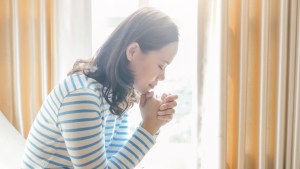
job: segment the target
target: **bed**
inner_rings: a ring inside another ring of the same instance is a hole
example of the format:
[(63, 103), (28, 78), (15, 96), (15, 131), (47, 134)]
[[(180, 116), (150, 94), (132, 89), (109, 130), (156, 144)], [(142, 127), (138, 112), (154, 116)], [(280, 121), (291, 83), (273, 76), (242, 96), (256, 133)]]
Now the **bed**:
[(25, 140), (23, 136), (16, 130), (6, 118), (0, 110), (0, 168), (3, 169), (15, 169), (20, 168), (20, 165), (22, 160), (23, 150), (25, 146)]

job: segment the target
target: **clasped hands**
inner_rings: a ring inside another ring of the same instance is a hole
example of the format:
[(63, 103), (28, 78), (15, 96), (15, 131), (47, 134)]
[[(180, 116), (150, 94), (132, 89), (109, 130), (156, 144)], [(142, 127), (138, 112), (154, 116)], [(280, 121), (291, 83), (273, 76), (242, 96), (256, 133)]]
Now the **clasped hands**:
[(178, 95), (167, 94), (163, 94), (161, 98), (158, 98), (154, 97), (154, 93), (153, 92), (149, 92), (141, 95), (140, 99), (140, 103), (139, 105), (143, 121), (142, 120), (141, 126), (151, 134), (154, 135), (160, 128), (162, 126), (171, 121), (175, 112), (174, 108), (178, 105), (177, 104), (176, 100), (178, 99)]

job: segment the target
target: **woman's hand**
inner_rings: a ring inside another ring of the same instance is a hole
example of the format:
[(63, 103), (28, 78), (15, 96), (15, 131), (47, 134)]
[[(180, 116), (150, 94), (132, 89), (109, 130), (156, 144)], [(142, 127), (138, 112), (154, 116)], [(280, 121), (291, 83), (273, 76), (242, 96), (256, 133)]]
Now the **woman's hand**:
[(175, 112), (174, 106), (175, 108), (177, 104), (176, 99), (178, 99), (178, 95), (164, 94), (162, 95), (161, 100), (154, 97), (153, 96), (153, 92), (150, 92), (145, 94), (141, 95), (140, 104), (140, 108), (143, 120), (141, 126), (153, 135), (158, 131), (160, 127), (171, 121), (173, 119), (173, 115)]
[(177, 95), (167, 94), (163, 94), (161, 98), (162, 102), (162, 103), (159, 109), (157, 118), (160, 120), (164, 121), (166, 123), (170, 122), (173, 118), (174, 112), (175, 114), (175, 109), (174, 109), (177, 105), (176, 99), (177, 101), (178, 97)]
[(151, 134), (154, 135), (165, 122), (157, 118), (157, 113), (159, 110), (160, 105), (161, 107), (162, 101), (159, 99), (155, 99), (157, 98), (153, 97), (153, 92), (149, 92), (151, 93), (143, 94), (141, 95), (140, 100), (140, 105), (139, 105), (143, 121), (142, 120), (141, 126)]

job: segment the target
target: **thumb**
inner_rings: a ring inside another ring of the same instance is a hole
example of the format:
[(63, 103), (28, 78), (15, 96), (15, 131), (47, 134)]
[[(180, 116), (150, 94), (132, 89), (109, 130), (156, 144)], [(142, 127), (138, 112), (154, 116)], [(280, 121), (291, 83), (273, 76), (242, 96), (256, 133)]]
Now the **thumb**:
[(143, 107), (144, 107), (144, 106), (146, 102), (146, 98), (145, 94), (142, 94), (140, 98), (140, 105), (138, 106)]

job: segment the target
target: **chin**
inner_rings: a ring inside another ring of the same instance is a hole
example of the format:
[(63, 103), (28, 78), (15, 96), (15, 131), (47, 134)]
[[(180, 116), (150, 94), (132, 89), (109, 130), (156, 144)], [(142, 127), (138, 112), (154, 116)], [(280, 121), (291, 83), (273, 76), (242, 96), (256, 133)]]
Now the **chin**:
[(152, 91), (152, 89), (148, 88), (150, 89), (146, 89), (142, 90), (142, 92), (140, 93), (145, 94)]
[(153, 88), (149, 87), (139, 87), (135, 86), (135, 90), (139, 93), (141, 94), (145, 94), (153, 90)]

